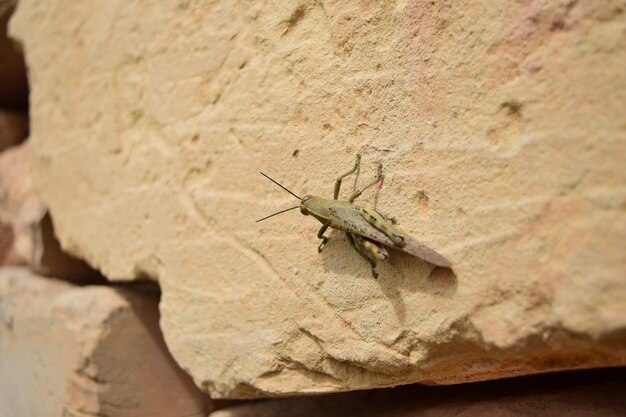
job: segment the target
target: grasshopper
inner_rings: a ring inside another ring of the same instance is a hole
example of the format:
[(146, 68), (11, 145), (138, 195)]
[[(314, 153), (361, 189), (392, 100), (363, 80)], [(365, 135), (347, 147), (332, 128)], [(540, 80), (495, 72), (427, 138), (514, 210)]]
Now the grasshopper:
[(322, 223), (322, 227), (318, 230), (317, 236), (321, 241), (318, 247), (318, 253), (322, 251), (329, 238), (324, 235), (329, 227), (345, 232), (351, 245), (359, 255), (369, 263), (374, 278), (378, 277), (376, 266), (377, 262), (386, 260), (389, 255), (385, 247), (395, 248), (427, 261), (435, 265), (443, 267), (450, 267), (450, 263), (441, 255), (395, 227), (395, 220), (386, 217), (374, 209), (366, 207), (362, 208), (352, 203), (365, 191), (375, 185), (382, 182), (384, 178), (381, 164), (378, 165), (378, 173), (376, 179), (362, 188), (354, 191), (346, 202), (338, 199), (342, 181), (346, 177), (360, 171), (361, 154), (357, 154), (354, 167), (337, 178), (335, 182), (332, 200), (317, 196), (305, 195), (303, 199), (261, 171), (261, 174), (301, 201), (299, 205), (277, 212), (258, 220), (259, 222), (284, 212), (299, 208), (302, 214), (313, 216)]

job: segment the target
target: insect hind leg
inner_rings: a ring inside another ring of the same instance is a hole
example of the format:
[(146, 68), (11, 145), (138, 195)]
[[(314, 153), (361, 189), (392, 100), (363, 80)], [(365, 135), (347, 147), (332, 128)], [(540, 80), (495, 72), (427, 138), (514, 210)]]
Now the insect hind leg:
[(374, 227), (385, 234), (397, 247), (403, 247), (406, 245), (404, 237), (396, 231), (393, 225), (396, 222), (391, 221), (374, 209), (365, 207), (359, 209), (360, 213), (367, 222)]
[(348, 239), (351, 245), (360, 256), (370, 264), (372, 274), (375, 279), (379, 276), (376, 270), (376, 261), (379, 260), (381, 261), (387, 259), (388, 255), (387, 251), (381, 246), (356, 234), (347, 233)]
[(337, 200), (341, 186), (342, 180), (346, 177), (356, 172), (358, 176), (358, 172), (360, 167), (361, 154), (357, 154), (355, 164), (353, 168), (349, 171), (343, 174), (339, 177), (336, 180), (334, 188), (333, 196), (334, 200)]

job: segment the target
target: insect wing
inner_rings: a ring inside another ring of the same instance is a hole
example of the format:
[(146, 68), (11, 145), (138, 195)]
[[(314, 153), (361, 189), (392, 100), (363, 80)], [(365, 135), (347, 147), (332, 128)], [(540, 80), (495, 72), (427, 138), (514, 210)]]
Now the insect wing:
[(451, 267), (450, 262), (438, 253), (404, 232), (394, 227), (396, 233), (404, 238), (404, 246), (401, 247), (397, 245), (384, 233), (368, 222), (361, 213), (358, 207), (354, 206), (336, 206), (330, 210), (338, 220), (334, 220), (331, 226), (349, 233), (355, 233), (388, 246), (405, 252), (438, 266), (445, 267)]
[(435, 265), (443, 267), (450, 267), (451, 265), (448, 260), (438, 253), (405, 233), (395, 229), (399, 234), (404, 237), (405, 246), (401, 248), (395, 247), (401, 250)]
[(357, 234), (391, 247), (395, 247), (393, 242), (381, 231), (376, 228), (365, 219), (360, 212), (359, 208), (350, 204), (338, 204), (328, 209), (332, 214), (331, 223), (331, 227), (350, 233)]

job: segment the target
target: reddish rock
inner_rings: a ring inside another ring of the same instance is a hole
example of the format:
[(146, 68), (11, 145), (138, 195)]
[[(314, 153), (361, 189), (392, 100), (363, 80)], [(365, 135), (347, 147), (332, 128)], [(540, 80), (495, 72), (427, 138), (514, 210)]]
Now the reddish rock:
[(416, 385), (394, 388), (301, 398), (270, 400), (236, 405), (213, 412), (209, 417), (411, 417), (419, 416), (424, 417), (529, 417), (533, 416), (586, 417), (620, 417), (626, 415), (626, 369), (608, 369), (589, 372), (576, 372), (461, 385), (453, 387), (428, 387)]
[(190, 377), (181, 370), (167, 351), (158, 326), (158, 294), (140, 287), (75, 286), (66, 282), (37, 276), (23, 269), (5, 267), (0, 270), (0, 417), (52, 417), (75, 416), (157, 417), (186, 416), (205, 417), (212, 407), (209, 398), (195, 387)]
[(11, 225), (4, 223), (0, 221), (0, 265), (21, 265), (25, 264), (24, 260), (15, 252), (14, 247), (14, 240), (13, 231)]
[(83, 261), (70, 255), (63, 250), (55, 236), (52, 222), (45, 207), (34, 190), (31, 172), (31, 155), (29, 142), (25, 142), (19, 145), (6, 150), (0, 154), (0, 223), (4, 224), (5, 228), (11, 227), (11, 231), (3, 239), (6, 245), (12, 244), (11, 255), (12, 262), (25, 263), (32, 269), (40, 274), (49, 275), (75, 280), (84, 280), (99, 279), (100, 275)]

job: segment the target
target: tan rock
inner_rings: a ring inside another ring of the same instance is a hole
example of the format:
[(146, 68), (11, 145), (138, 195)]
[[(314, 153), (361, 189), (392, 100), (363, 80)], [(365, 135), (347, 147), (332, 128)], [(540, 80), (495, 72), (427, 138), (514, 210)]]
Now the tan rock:
[[(626, 364), (626, 169), (626, 127), (623, 116), (626, 105), (626, 16), (621, 2), (458, 2), (453, 5), (434, 2), (256, 2), (170, 3), (148, 2), (85, 4), (73, 1), (21, 0), (10, 31), (22, 41), (32, 79), (32, 129), (37, 187), (50, 210), (63, 247), (101, 269), (110, 279), (153, 278), (163, 287), (161, 326), (171, 352), (198, 384), (218, 397), (246, 397), (350, 390), (411, 383), (448, 384), (564, 369)], [(257, 174), (262, 169), (298, 193), (330, 195), (335, 178), (350, 167), (357, 151), (364, 153), (360, 183), (374, 176), (376, 162), (384, 163), (385, 185), (360, 199), (399, 219), (400, 227), (451, 260), (452, 273), (393, 250), (377, 281), (340, 233), (333, 233), (324, 253), (317, 254), (316, 221), (292, 212), (255, 225), (254, 220), (296, 201)]]
[(4, 223), (0, 220), (0, 265), (22, 265), (25, 263), (21, 257), (16, 253), (14, 246), (14, 239), (12, 225)]
[(33, 247), (39, 239), (33, 236), (32, 229), (34, 225), (40, 222), (47, 212), (45, 207), (34, 191), (31, 170), (31, 150), (28, 142), (19, 145), (0, 153), (0, 220), (13, 225), (14, 233), (18, 236), (16, 244), (17, 250), (23, 258), (30, 259), (31, 255), (37, 251)]
[(0, 223), (11, 228), (10, 234), (3, 238), (11, 253), (11, 259), (17, 259), (19, 263), (25, 263), (32, 269), (38, 273), (82, 281), (101, 278), (99, 273), (80, 260), (64, 252), (55, 236), (53, 225), (45, 207), (33, 188), (31, 169), (31, 154), (29, 142), (26, 142), (0, 153)]
[(213, 412), (210, 417), (342, 417), (350, 416), (403, 417), (423, 416), (428, 417), (518, 417), (541, 416), (578, 417), (622, 417), (626, 409), (626, 401), (623, 395), (626, 386), (624, 370), (604, 370), (602, 371), (548, 375), (451, 387), (435, 387), (413, 386), (311, 397), (258, 401), (238, 405)]
[(158, 295), (129, 289), (98, 286), (77, 287), (65, 282), (39, 277), (23, 269), (0, 267), (0, 415), (16, 417), (109, 415), (122, 417), (139, 416), (204, 416), (209, 410), (208, 397), (198, 391), (189, 377), (176, 364), (167, 351), (158, 328)]

